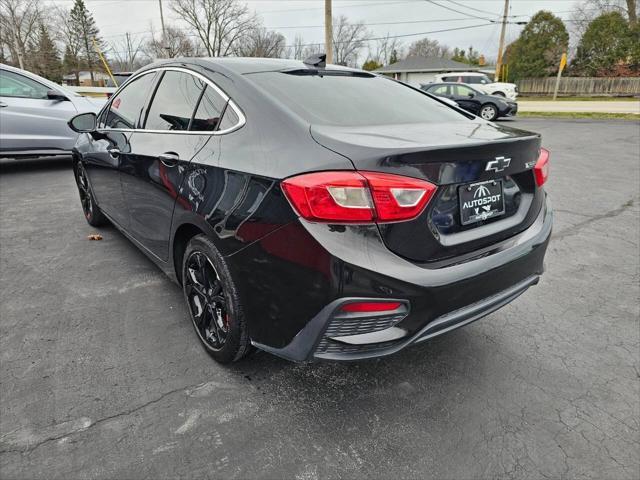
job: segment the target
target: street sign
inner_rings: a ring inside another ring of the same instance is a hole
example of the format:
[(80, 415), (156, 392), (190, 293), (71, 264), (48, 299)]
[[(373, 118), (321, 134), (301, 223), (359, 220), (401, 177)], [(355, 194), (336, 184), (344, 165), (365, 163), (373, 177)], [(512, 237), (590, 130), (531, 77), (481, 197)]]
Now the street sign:
[(562, 55), (559, 68), (561, 72), (563, 71), (566, 66), (567, 62), (567, 55), (565, 51)]

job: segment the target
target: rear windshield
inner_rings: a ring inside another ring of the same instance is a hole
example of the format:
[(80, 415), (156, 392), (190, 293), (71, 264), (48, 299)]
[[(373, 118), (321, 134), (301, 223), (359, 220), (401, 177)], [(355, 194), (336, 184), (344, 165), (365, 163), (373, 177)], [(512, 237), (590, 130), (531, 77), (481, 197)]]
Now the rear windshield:
[(312, 124), (344, 126), (355, 126), (393, 124), (404, 124), (465, 121), (466, 117), (422, 93), (392, 80), (375, 76), (329, 75), (303, 75), (280, 72), (250, 73), (251, 79), (279, 101)]

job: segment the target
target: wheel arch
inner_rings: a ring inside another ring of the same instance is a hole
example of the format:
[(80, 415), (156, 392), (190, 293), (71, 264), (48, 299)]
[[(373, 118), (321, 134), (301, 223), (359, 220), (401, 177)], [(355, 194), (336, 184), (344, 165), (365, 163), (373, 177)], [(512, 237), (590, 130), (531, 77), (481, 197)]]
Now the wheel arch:
[(205, 233), (201, 228), (193, 223), (182, 223), (174, 232), (172, 244), (172, 253), (174, 274), (178, 283), (182, 285), (182, 260), (188, 244), (191, 239), (196, 236)]

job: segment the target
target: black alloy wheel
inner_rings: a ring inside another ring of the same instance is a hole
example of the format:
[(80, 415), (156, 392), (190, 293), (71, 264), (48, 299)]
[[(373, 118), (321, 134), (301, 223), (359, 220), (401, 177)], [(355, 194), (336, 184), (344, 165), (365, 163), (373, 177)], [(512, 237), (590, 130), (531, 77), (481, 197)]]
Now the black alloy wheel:
[(213, 350), (220, 350), (226, 342), (229, 330), (229, 316), (226, 299), (222, 288), (222, 284), (212, 262), (204, 252), (196, 250), (191, 253), (186, 261), (186, 276), (184, 280), (184, 287), (193, 323), (202, 342)]
[(203, 234), (192, 237), (187, 246), (182, 261), (182, 281), (184, 297), (187, 304), (192, 323), (202, 345), (210, 356), (220, 363), (228, 363), (236, 361), (248, 354), (252, 349), (244, 317), (242, 303), (235, 283), (225, 259), (219, 252), (210, 238)]
[(96, 204), (84, 167), (80, 161), (76, 168), (76, 181), (81, 201), (83, 212), (88, 223), (93, 226), (102, 226), (106, 221), (106, 219)]

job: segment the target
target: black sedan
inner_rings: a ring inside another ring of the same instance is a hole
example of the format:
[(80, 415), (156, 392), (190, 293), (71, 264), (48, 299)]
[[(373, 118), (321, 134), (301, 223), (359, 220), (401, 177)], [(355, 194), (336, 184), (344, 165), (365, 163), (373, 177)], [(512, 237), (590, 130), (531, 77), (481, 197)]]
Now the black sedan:
[(470, 112), (488, 121), (492, 121), (500, 117), (511, 116), (515, 116), (517, 112), (517, 103), (498, 96), (485, 94), (465, 84), (449, 82), (444, 83), (433, 83), (420, 86), (423, 90), (434, 95), (452, 100), (461, 108)]
[(109, 221), (182, 287), (194, 330), (206, 351), (221, 363), (239, 360), (255, 347), (294, 361), (358, 359), (388, 355), (481, 318), (513, 300), (540, 279), (553, 219), (543, 186), (548, 176), (548, 152), (541, 148), (541, 136), (484, 121), (409, 86), (359, 70), (325, 65), (322, 55), (306, 61), (228, 58), (164, 60), (139, 70), (118, 90), (99, 114), (82, 114), (70, 123), (81, 134), (73, 153), (73, 167), (86, 220), (94, 227)]

